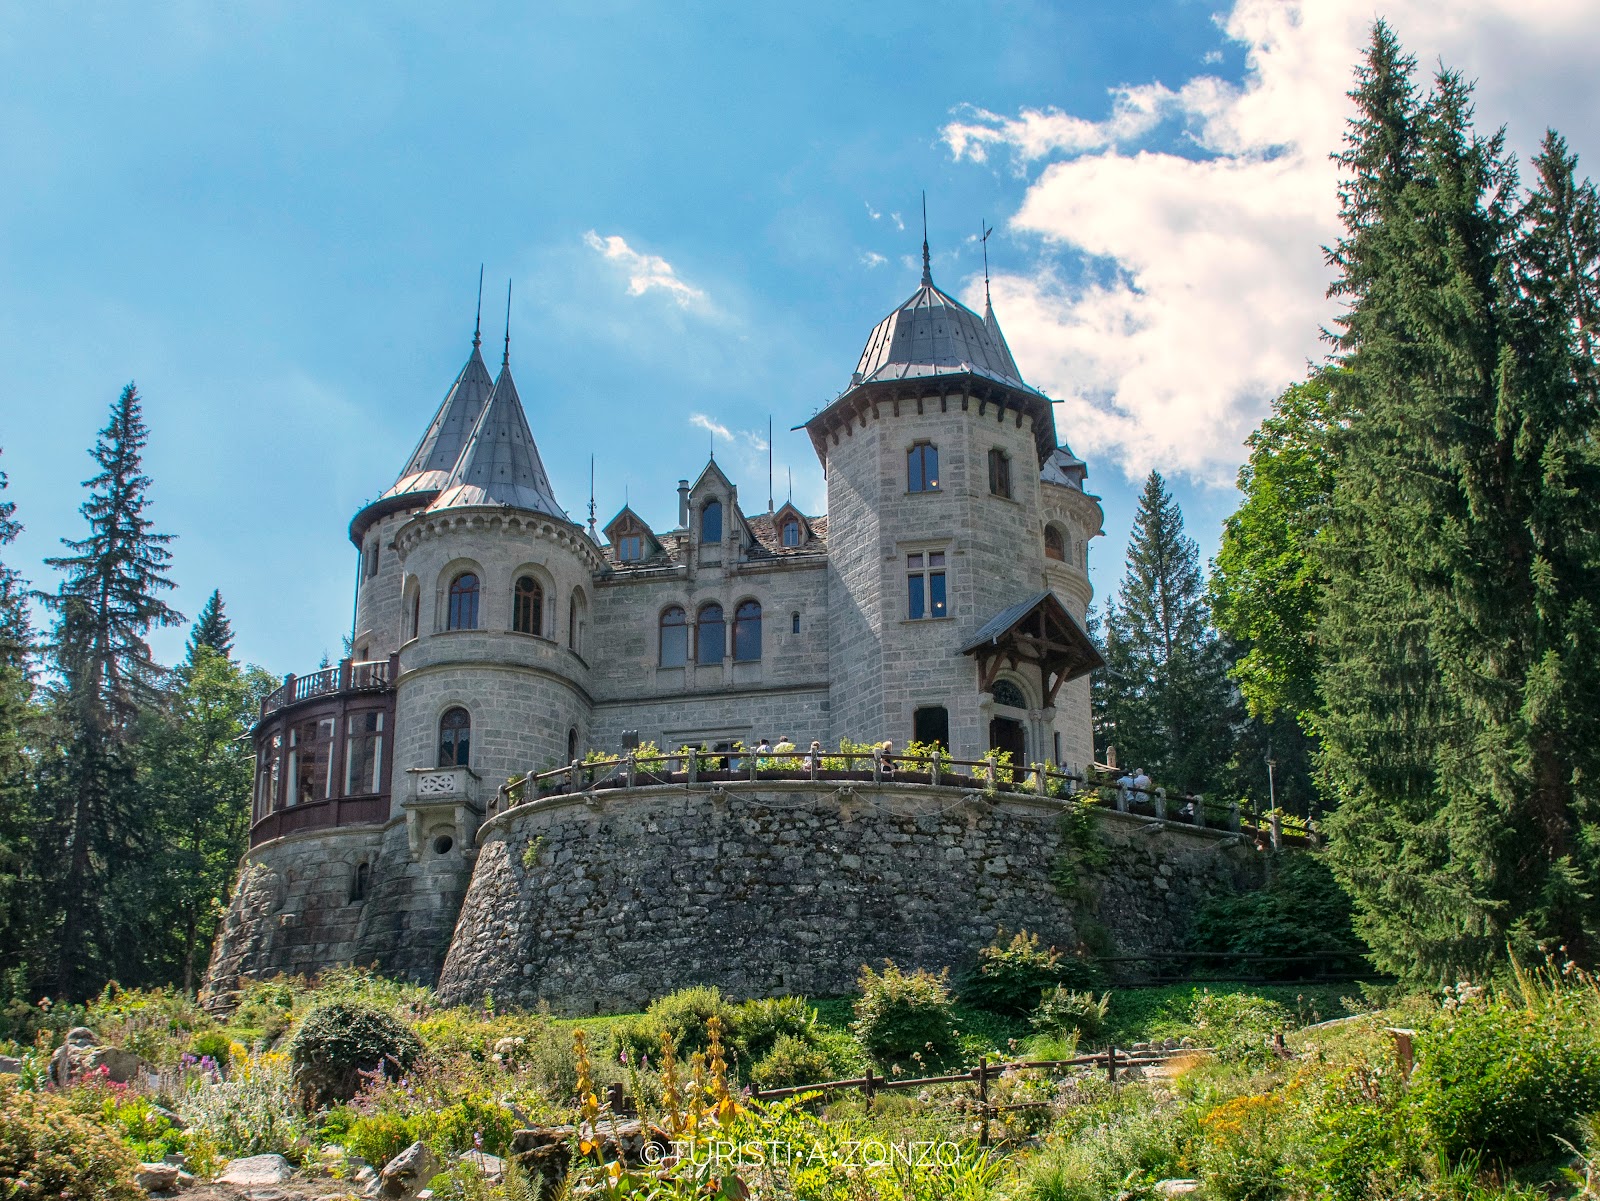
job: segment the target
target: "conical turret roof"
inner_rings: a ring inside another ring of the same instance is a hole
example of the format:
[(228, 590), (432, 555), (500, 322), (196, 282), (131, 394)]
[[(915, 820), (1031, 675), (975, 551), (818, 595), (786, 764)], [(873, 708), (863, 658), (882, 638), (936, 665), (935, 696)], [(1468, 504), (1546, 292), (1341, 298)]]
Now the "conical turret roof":
[(992, 304), (987, 294), (987, 281), (986, 284), (986, 300), (983, 320), (985, 329), (998, 352), (1006, 369), (1013, 378), (1021, 379), (1020, 373), (993, 310)]
[(913, 378), (970, 373), (1016, 387), (1027, 388), (991, 311), (982, 318), (936, 286), (926, 265), (921, 285), (914, 294), (876, 325), (867, 342), (852, 380), (852, 385)]
[(465, 506), (506, 506), (540, 512), (563, 521), (571, 520), (555, 499), (508, 365), (503, 365), (483, 410), (430, 511)]
[(478, 347), (476, 335), (471, 355), (452, 385), (408, 463), (395, 482), (383, 495), (383, 499), (414, 493), (433, 492), (443, 487), (483, 411), (494, 386)]

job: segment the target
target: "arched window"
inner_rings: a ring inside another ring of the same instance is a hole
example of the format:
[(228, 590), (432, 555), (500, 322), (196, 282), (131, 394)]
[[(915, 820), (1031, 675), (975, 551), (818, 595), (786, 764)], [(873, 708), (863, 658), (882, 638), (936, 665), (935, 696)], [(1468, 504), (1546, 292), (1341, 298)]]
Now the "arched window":
[(479, 580), (476, 574), (468, 572), (457, 576), (450, 584), (447, 629), (476, 629), (478, 625)]
[(412, 594), (410, 612), (410, 632), (412, 638), (420, 637), (420, 587)]
[(524, 575), (517, 579), (514, 590), (513, 607), (513, 628), (514, 632), (539, 635), (543, 634), (543, 606), (544, 596), (542, 586), (532, 575)]
[(801, 615), (797, 610), (791, 613), (791, 632), (798, 635), (801, 631)]
[(799, 547), (801, 543), (801, 534), (799, 522), (791, 518), (784, 523), (782, 529), (782, 546), (787, 547)]
[(1023, 709), (1027, 708), (1027, 701), (1020, 687), (1010, 680), (1002, 679), (995, 682), (992, 691), (995, 703), (1004, 706)]
[(989, 485), (991, 494), (1006, 498), (1012, 498), (1011, 473), (1010, 457), (1000, 448), (992, 448), (988, 453)]
[(1065, 547), (1063, 537), (1058, 527), (1051, 525), (1045, 528), (1044, 539), (1044, 553), (1047, 558), (1059, 561), (1065, 561)]
[(368, 893), (370, 881), (370, 864), (364, 861), (357, 865), (352, 883), (351, 902), (360, 902), (365, 900)]
[(719, 543), (723, 536), (723, 515), (721, 502), (711, 499), (703, 506), (701, 514), (700, 539), (702, 543)]
[(761, 605), (753, 600), (741, 603), (735, 611), (733, 657), (736, 662), (758, 661), (761, 657)]
[(688, 658), (688, 628), (686, 611), (681, 607), (673, 606), (662, 612), (659, 621), (659, 666), (668, 668), (685, 666)]
[(569, 763), (578, 760), (578, 733), (576, 728), (570, 728), (567, 740), (567, 758)]
[(440, 719), (438, 767), (469, 766), (471, 715), (463, 708), (455, 707), (446, 711)]
[(696, 645), (696, 662), (701, 665), (721, 664), (725, 656), (726, 646), (726, 635), (723, 608), (713, 602), (702, 607), (697, 614)]
[(907, 490), (911, 492), (921, 492), (939, 490), (938, 448), (932, 443), (921, 442), (912, 446), (907, 453)]

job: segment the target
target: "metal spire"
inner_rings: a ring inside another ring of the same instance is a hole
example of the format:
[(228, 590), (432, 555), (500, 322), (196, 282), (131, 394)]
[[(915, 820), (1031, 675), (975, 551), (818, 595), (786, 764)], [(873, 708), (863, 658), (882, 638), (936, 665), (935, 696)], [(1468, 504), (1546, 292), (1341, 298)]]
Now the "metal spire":
[(990, 280), (987, 256), (987, 239), (993, 232), (992, 227), (987, 227), (986, 220), (979, 223), (982, 231), (980, 240), (983, 250), (986, 307), (992, 307), (990, 296)]
[(931, 262), (928, 239), (926, 196), (925, 189), (922, 194), (922, 201), (924, 236), (922, 248), (923, 258), (923, 268), (921, 282), (923, 286), (932, 286), (931, 267)]
[(598, 542), (596, 534), (595, 468), (595, 456), (591, 453), (591, 472), (589, 504), (589, 519), (588, 523), (591, 541)]
[(769, 462), (769, 514), (774, 513), (773, 466), (773, 447), (772, 443), (773, 431), (772, 418), (769, 414), (769, 433), (768, 440)]
[(478, 288), (477, 309), (475, 319), (473, 346), (476, 351), (481, 345), (481, 318), (482, 296), (484, 273), (484, 266), (480, 262), (480, 276)]
[(511, 308), (512, 281), (508, 280), (505, 338), (502, 366), (507, 368), (509, 364), (509, 324)]

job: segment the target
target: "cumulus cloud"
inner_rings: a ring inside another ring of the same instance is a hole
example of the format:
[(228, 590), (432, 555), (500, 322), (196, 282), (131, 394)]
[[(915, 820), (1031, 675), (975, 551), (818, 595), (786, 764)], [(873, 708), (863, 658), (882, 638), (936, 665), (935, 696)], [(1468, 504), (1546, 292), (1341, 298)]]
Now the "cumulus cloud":
[(709, 432), (716, 439), (738, 447), (747, 452), (756, 452), (765, 453), (769, 445), (764, 431), (746, 430), (735, 430), (705, 414), (696, 412), (690, 415), (689, 423), (693, 426)]
[(652, 291), (661, 291), (682, 309), (704, 309), (708, 307), (708, 297), (704, 291), (689, 284), (678, 276), (672, 264), (664, 258), (634, 250), (621, 235), (600, 236), (595, 230), (588, 230), (583, 239), (588, 246), (619, 267), (627, 275), (629, 296), (642, 296)]
[[(996, 274), (994, 301), (1012, 347), (1029, 379), (1062, 401), (1057, 423), (1076, 448), (1113, 460), (1133, 479), (1155, 466), (1221, 485), (1231, 481), (1246, 437), (1275, 395), (1325, 352), (1318, 333), (1334, 316), (1321, 249), (1337, 236), (1337, 169), (1328, 156), (1342, 144), (1352, 70), (1368, 40), (1372, 10), (1331, 0), (1235, 0), (1222, 29), (1247, 52), (1245, 76), (1236, 83), (1203, 73), (1175, 85), (1153, 82), (1112, 90), (1109, 114), (1095, 118), (1049, 109), (1026, 109), (1007, 117), (972, 105), (957, 110), (941, 134), (954, 160), (1004, 162), (1028, 181), (1022, 203), (1006, 224), (1038, 245), (1040, 260), (1028, 273)], [(1439, 60), (1479, 80), (1478, 105), (1483, 126), (1509, 121), (1513, 144), (1527, 150), (1549, 124), (1564, 127), (1580, 152), (1600, 110), (1600, 85), (1587, 66), (1588, 50), (1600, 33), (1600, 9), (1561, 0), (1460, 0), (1452, 5), (1393, 0), (1386, 15), (1425, 73)], [(966, 299), (981, 304), (981, 281), (972, 281)], [(1180, 133), (1154, 147), (1155, 134)]]
[(875, 268), (883, 265), (888, 261), (885, 255), (872, 251), (867, 251), (862, 253), (861, 258), (861, 263), (868, 268)]

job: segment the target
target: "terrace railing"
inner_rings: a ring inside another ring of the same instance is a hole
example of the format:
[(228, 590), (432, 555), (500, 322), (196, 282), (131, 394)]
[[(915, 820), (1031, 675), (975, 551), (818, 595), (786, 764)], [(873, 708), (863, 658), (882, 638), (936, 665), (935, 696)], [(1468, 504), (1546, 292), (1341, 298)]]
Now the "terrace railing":
[(395, 658), (369, 661), (342, 660), (339, 664), (317, 670), (305, 675), (291, 674), (285, 677), (284, 683), (263, 698), (260, 715), (263, 719), (269, 714), (298, 703), (318, 697), (346, 692), (363, 692), (382, 691), (391, 686), (395, 673)]

